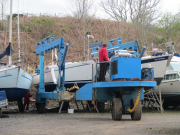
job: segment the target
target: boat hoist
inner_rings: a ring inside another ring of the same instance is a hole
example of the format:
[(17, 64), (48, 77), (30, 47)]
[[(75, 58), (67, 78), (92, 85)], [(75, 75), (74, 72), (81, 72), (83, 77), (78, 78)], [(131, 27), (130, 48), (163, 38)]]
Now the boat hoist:
[[(37, 73), (40, 73), (40, 82), (37, 94), (36, 95), (36, 101), (37, 109), (38, 113), (43, 113), (45, 110), (45, 106), (49, 98), (50, 99), (59, 99), (59, 91), (63, 91), (64, 87), (65, 75), (65, 60), (69, 44), (64, 45), (64, 38), (62, 38), (55, 40), (54, 36), (52, 35), (50, 36), (37, 42), (35, 51), (36, 55), (39, 55), (40, 63), (40, 68), (35, 69)], [(58, 78), (57, 87), (53, 92), (45, 92), (44, 81), (44, 54), (51, 52), (51, 51), (56, 48), (58, 51), (58, 60), (57, 65), (58, 63), (59, 74)]]

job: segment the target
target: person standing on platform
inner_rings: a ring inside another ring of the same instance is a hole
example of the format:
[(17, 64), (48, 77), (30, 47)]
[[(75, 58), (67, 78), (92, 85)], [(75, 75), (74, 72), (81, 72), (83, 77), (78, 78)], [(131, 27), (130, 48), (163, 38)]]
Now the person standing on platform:
[(107, 48), (106, 50), (107, 45), (105, 44), (103, 44), (103, 45), (99, 51), (99, 57), (100, 67), (100, 71), (99, 80), (97, 80), (102, 82), (105, 81), (105, 77), (106, 73), (109, 63), (104, 63), (102, 62), (109, 61), (108, 57), (107, 56)]

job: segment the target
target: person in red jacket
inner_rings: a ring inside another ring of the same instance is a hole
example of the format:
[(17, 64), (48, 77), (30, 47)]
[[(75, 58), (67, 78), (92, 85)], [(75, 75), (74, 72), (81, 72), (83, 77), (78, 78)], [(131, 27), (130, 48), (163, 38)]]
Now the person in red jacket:
[(107, 56), (107, 48), (106, 50), (107, 45), (105, 44), (103, 44), (103, 45), (99, 51), (99, 55), (100, 69), (99, 81), (105, 81), (105, 77), (107, 69), (109, 63), (102, 63), (100, 62), (109, 61), (108, 57)]
[[(24, 108), (27, 112), (29, 109), (29, 105), (30, 99), (29, 99), (32, 95), (31, 96), (29, 92), (25, 95), (24, 100)], [(25, 108), (26, 106), (26, 110)]]

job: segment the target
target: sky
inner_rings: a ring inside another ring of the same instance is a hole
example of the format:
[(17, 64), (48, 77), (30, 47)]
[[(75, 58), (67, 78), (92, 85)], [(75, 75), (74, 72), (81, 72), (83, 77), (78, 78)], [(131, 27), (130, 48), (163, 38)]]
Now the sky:
[[(71, 0), (19, 0), (19, 12), (24, 14), (25, 13), (35, 14), (37, 15), (41, 13), (42, 14), (46, 14), (63, 16), (64, 15), (71, 14), (70, 7), (71, 9)], [(160, 0), (162, 1), (160, 10), (165, 13), (165, 12), (169, 12), (176, 13), (180, 12), (180, 0)], [(102, 0), (95, 0), (94, 3), (94, 7), (96, 10), (96, 16), (99, 18), (103, 18), (107, 19), (110, 18), (107, 14), (103, 12), (103, 11), (99, 5), (99, 2)], [(17, 2), (18, 4), (18, 0), (13, 0), (13, 13), (17, 13), (18, 9)], [(6, 14), (9, 14), (9, 7), (8, 7), (7, 6)], [(9, 3), (8, 5), (9, 6)]]

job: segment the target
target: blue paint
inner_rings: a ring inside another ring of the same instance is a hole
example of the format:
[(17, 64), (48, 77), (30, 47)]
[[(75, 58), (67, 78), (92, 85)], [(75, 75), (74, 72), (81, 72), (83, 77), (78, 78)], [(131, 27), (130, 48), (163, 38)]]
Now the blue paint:
[[(126, 43), (122, 43), (121, 39), (120, 38), (116, 38), (116, 39), (109, 40), (109, 45), (107, 49), (107, 52), (114, 52), (112, 51), (127, 49), (135, 51), (134, 55), (137, 56), (138, 52), (138, 45), (137, 41), (134, 41)], [(95, 47), (97, 46), (92, 46), (94, 47), (92, 52), (91, 53), (91, 54), (93, 57), (97, 55), (98, 55), (99, 51), (98, 49), (97, 51)], [(116, 42), (116, 44), (113, 43)]]
[(8, 101), (16, 101), (21, 99), (27, 94), (29, 90), (28, 89), (14, 88), (1, 88), (0, 91), (5, 90)]
[(156, 81), (113, 81), (109, 82), (101, 82), (93, 83), (93, 88), (99, 88), (114, 87), (156, 87)]
[(13, 75), (8, 74), (4, 76), (0, 76), (0, 78), (12, 76)]
[[(65, 60), (67, 52), (69, 45), (69, 44), (64, 45), (64, 38), (62, 38), (55, 40), (54, 36), (52, 35), (42, 40), (38, 41), (36, 45), (36, 49), (35, 53), (40, 55), (40, 68), (41, 69), (36, 69), (37, 73), (40, 70), (40, 82), (37, 94), (36, 95), (36, 99), (37, 103), (47, 103), (47, 99), (59, 99), (59, 93), (46, 92), (44, 85), (44, 55), (45, 53), (49, 53), (52, 50), (56, 48), (58, 49), (58, 67), (59, 73), (58, 77), (57, 88), (58, 92), (61, 91), (63, 91), (65, 79)], [(61, 73), (62, 72), (64, 73)]]
[(112, 90), (111, 88), (99, 88), (97, 89), (96, 90), (96, 98), (98, 101), (102, 101), (113, 100), (113, 98), (112, 93), (113, 95)]
[(0, 92), (0, 101), (5, 100), (7, 99), (6, 94), (7, 93), (3, 90), (1, 91)]
[(27, 77), (23, 75), (21, 76), (23, 77), (31, 81), (33, 80), (31, 79), (30, 79)]
[(45, 91), (44, 88), (44, 56), (42, 55), (39, 56), (40, 62), (40, 79), (39, 90), (38, 88), (39, 92), (44, 92)]
[(146, 47), (144, 45), (139, 56), (139, 58), (142, 58), (144, 53), (146, 49)]
[(76, 100), (93, 100), (93, 95), (92, 90), (93, 92), (92, 85), (93, 84), (87, 84), (85, 85), (78, 90), (76, 92)]
[[(117, 62), (117, 65), (113, 65), (115, 66), (110, 69), (113, 70), (117, 69), (118, 73), (117, 71), (117, 74), (113, 74), (111, 75), (111, 79), (124, 79), (137, 78), (141, 79), (141, 58), (131, 58), (121, 57), (123, 58), (119, 57), (116, 57), (114, 58), (110, 61)], [(111, 72), (112, 74), (112, 71)]]
[(142, 60), (141, 63), (142, 64), (153, 62), (162, 61), (162, 60), (166, 60), (170, 57), (168, 56), (163, 56), (165, 57), (155, 58), (146, 60)]

